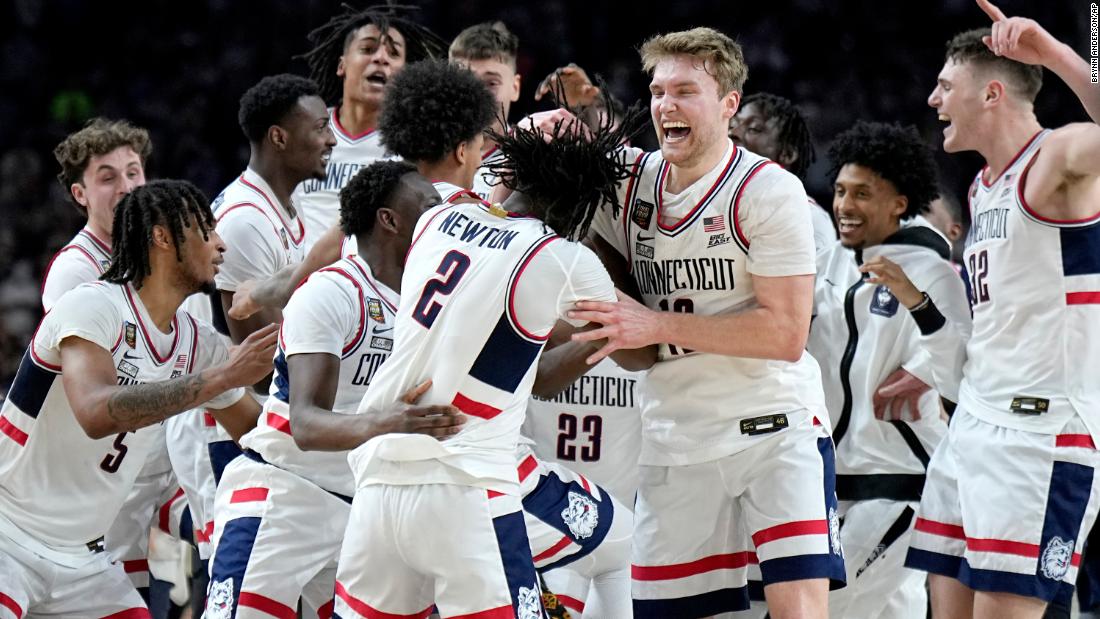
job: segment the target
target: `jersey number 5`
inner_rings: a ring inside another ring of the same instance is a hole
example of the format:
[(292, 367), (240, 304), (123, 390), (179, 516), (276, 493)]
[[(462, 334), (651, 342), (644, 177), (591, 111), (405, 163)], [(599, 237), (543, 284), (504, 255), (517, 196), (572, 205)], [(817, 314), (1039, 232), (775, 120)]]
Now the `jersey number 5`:
[(427, 329), (432, 327), (442, 308), (441, 304), (433, 299), (436, 295), (445, 296), (452, 293), (467, 270), (470, 264), (470, 258), (455, 249), (445, 255), (436, 271), (441, 277), (429, 280), (425, 285), (412, 313), (413, 318)]
[(116, 473), (119, 469), (128, 451), (128, 447), (123, 443), (128, 432), (123, 432), (117, 435), (113, 443), (114, 452), (106, 454), (100, 465), (101, 469), (109, 473)]

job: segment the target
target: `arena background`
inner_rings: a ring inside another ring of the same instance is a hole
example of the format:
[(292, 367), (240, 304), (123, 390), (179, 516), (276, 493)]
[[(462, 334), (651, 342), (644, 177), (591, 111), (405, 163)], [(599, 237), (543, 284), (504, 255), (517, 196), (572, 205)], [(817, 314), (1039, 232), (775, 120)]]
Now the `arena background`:
[[(55, 177), (58, 168), (51, 151), (59, 140), (94, 115), (129, 119), (151, 130), (154, 146), (146, 176), (190, 179), (212, 197), (244, 168), (249, 150), (236, 122), (239, 96), (262, 76), (285, 71), (305, 73), (304, 62), (292, 58), (307, 49), (306, 33), (340, 6), (323, 0), (175, 1), (6, 0), (0, 3), (0, 246), (0, 394), (10, 382), (26, 344), (41, 315), (39, 283), (49, 259), (83, 224)], [(614, 2), (607, 0), (545, 0), (527, 3), (428, 0), (419, 3), (422, 21), (448, 40), (467, 25), (498, 18), (521, 38), (520, 72), (524, 75), (523, 100), (513, 109), (512, 118), (546, 107), (530, 101), (535, 86), (552, 68), (571, 61), (602, 75), (625, 103), (648, 95), (635, 49), (650, 34), (700, 25), (717, 27), (741, 42), (751, 71), (745, 92), (770, 91), (796, 100), (809, 120), (819, 156), (807, 188), (823, 205), (831, 202), (822, 154), (832, 136), (860, 119), (914, 123), (936, 151), (944, 182), (960, 199), (981, 160), (974, 154), (946, 157), (941, 151), (941, 125), (925, 102), (943, 60), (943, 44), (955, 32), (990, 23), (971, 0), (775, 0), (768, 2), (697, 0)], [(1006, 14), (1032, 17), (1087, 58), (1089, 53), (1089, 2), (1085, 0), (1001, 0)], [(1037, 106), (1040, 120), (1049, 127), (1087, 118), (1070, 91), (1048, 72)]]

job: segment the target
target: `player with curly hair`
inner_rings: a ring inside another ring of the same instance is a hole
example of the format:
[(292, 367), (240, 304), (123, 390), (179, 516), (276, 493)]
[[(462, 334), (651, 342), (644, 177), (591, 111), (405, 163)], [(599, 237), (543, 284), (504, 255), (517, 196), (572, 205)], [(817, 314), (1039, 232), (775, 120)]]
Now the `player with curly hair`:
[[(921, 348), (919, 324), (909, 315), (922, 299), (896, 299), (886, 286), (870, 283), (859, 269), (864, 263), (877, 264), (888, 260), (903, 267), (927, 294), (934, 296), (949, 318), (968, 329), (969, 311), (965, 288), (950, 263), (950, 245), (942, 235), (923, 220), (909, 222), (937, 196), (937, 174), (931, 151), (914, 128), (891, 124), (860, 122), (837, 136), (828, 150), (834, 184), (833, 207), (842, 237), (819, 256), (815, 292), (815, 314), (806, 348), (823, 367), (822, 380), (836, 448), (836, 489), (843, 516), (840, 530), (849, 585), (829, 596), (831, 618), (883, 617), (916, 619), (925, 617), (927, 598), (924, 574), (903, 567), (904, 550), (911, 536), (929, 458), (946, 432), (938, 394), (928, 387), (933, 383), (931, 361)], [(887, 403), (888, 397), (901, 390), (906, 394)]]
[(149, 617), (149, 612), (122, 567), (104, 552), (104, 538), (158, 439), (155, 426), (192, 408), (206, 407), (236, 438), (254, 423), (260, 407), (241, 389), (266, 374), (278, 332), (274, 326), (259, 331), (230, 351), (211, 326), (194, 318), (179, 306), (186, 297), (211, 286), (225, 247), (213, 228), (213, 217), (205, 197), (189, 182), (160, 180), (135, 188), (117, 204), (113, 222), (111, 264), (102, 280), (81, 284), (60, 298), (38, 327), (0, 413), (0, 536), (0, 588), (3, 604), (14, 616)]
[[(521, 617), (541, 617), (541, 602), (524, 521), (514, 454), (538, 359), (552, 328), (578, 298), (614, 298), (612, 283), (593, 253), (575, 241), (583, 238), (594, 211), (613, 195), (616, 184), (629, 176), (628, 166), (613, 155), (626, 130), (598, 131), (592, 140), (563, 125), (554, 142), (527, 131), (495, 136), (503, 154), (499, 169), (514, 193), (502, 209), (478, 201), (439, 205), (426, 213), (418, 221), (401, 282), (402, 297), (397, 310), (393, 354), (373, 378), (359, 411), (370, 416), (427, 377), (433, 382), (423, 397), (428, 404), (453, 404), (467, 417), (463, 430), (448, 440), (392, 434), (374, 438), (353, 451), (349, 459), (356, 477), (356, 495), (338, 568), (336, 612), (344, 616), (423, 613), (435, 603), (442, 617), (492, 612)], [(606, 495), (574, 492), (540, 494), (538, 499), (565, 513), (564, 545), (582, 545), (605, 537), (613, 520)], [(573, 483), (581, 490), (588, 483), (581, 478)], [(448, 527), (437, 526), (445, 516)]]
[(306, 180), (295, 192), (294, 201), (301, 209), (307, 224), (306, 249), (310, 248), (339, 223), (339, 192), (362, 167), (391, 156), (381, 142), (378, 126), (389, 84), (408, 63), (445, 56), (446, 43), (429, 30), (415, 21), (416, 7), (383, 3), (363, 8), (346, 4), (328, 21), (310, 32), (308, 37), (313, 47), (302, 55), (310, 68), (310, 77), (319, 84), (322, 97), (329, 106), (330, 127), (337, 140), (323, 178)]

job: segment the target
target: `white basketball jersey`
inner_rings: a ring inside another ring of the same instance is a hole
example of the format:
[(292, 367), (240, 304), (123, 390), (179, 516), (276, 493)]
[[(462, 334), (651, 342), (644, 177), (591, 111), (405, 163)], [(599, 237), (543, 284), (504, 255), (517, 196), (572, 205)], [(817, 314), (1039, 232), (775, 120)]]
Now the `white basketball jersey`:
[[(619, 199), (624, 208), (612, 219), (609, 207), (600, 210), (593, 221), (593, 229), (625, 256), (646, 305), (655, 310), (710, 315), (732, 313), (753, 307), (756, 302), (751, 275), (774, 277), (815, 273), (813, 230), (806, 214), (807, 198), (799, 180), (768, 160), (730, 144), (724, 157), (711, 171), (677, 195), (664, 191), (670, 168), (659, 152), (644, 153), (637, 149), (624, 149), (639, 175), (620, 186)], [(818, 364), (805, 352), (797, 362), (736, 357), (697, 352), (662, 343), (659, 357), (642, 387), (642, 464), (661, 465), (691, 464), (716, 459), (741, 450), (770, 436), (760, 428), (786, 427), (826, 417)], [(774, 415), (757, 423), (751, 420)]]
[(309, 179), (301, 183), (292, 194), (292, 201), (305, 221), (307, 229), (305, 247), (307, 252), (326, 231), (339, 223), (339, 193), (360, 169), (378, 160), (395, 158), (381, 145), (381, 134), (374, 129), (359, 135), (351, 135), (339, 123), (339, 108), (329, 108), (329, 125), (336, 138), (336, 144), (332, 150), (326, 169), (326, 178), (322, 180)]
[(638, 458), (641, 446), (641, 424), (638, 388), (645, 372), (628, 372), (606, 358), (561, 393), (549, 400), (531, 398), (522, 433), (534, 442), (534, 450), (542, 460), (558, 462), (591, 479), (628, 505), (632, 505), (639, 481)]
[(359, 409), (367, 414), (390, 407), (404, 392), (430, 378), (433, 386), (421, 399), (421, 404), (453, 404), (467, 416), (462, 432), (442, 442), (425, 435), (391, 434), (377, 437), (352, 452), (349, 458), (358, 484), (460, 483), (518, 495), (514, 453), (540, 353), (552, 327), (580, 299), (612, 300), (615, 294), (609, 277), (591, 250), (558, 237), (539, 220), (491, 209), (480, 203), (436, 206), (418, 220), (402, 280), (402, 299), (397, 311), (394, 350), (390, 359), (375, 376)]
[(964, 258), (972, 289), (973, 333), (967, 348), (967, 359), (960, 388), (960, 406), (986, 422), (1035, 432), (1056, 433), (1075, 412), (1083, 418), (1096, 440), (1100, 441), (1100, 383), (1095, 372), (1100, 366), (1100, 216), (1080, 221), (1054, 221), (1035, 212), (1024, 199), (1027, 174), (1049, 131), (1044, 129), (1029, 142), (1000, 176), (988, 184), (980, 171), (970, 193), (972, 223)]
[(243, 281), (266, 279), (285, 266), (301, 262), (305, 255), (304, 239), (306, 227), (300, 216), (291, 216), (287, 209), (278, 204), (270, 187), (259, 174), (249, 168), (215, 198), (211, 206), (217, 221), (217, 231), (227, 248), (215, 280), (218, 290), (235, 291)]
[(94, 235), (89, 228), (85, 227), (66, 245), (55, 254), (47, 267), (42, 286), (42, 302), (44, 310), (48, 312), (62, 295), (80, 284), (97, 280), (110, 264), (111, 250), (109, 245)]
[[(71, 335), (90, 341), (111, 352), (120, 386), (159, 382), (205, 369), (224, 360), (228, 353), (211, 326), (199, 322), (180, 309), (173, 320), (171, 334), (158, 331), (133, 287), (95, 282), (82, 285), (66, 296), (45, 316), (27, 351), (0, 415), (0, 476), (0, 529), (19, 540), (28, 536), (56, 552), (86, 556), (88, 543), (104, 536), (132, 486), (158, 434), (154, 426), (95, 440), (88, 437), (77, 421), (61, 381), (60, 342)], [(243, 397), (243, 389), (234, 389), (206, 404), (213, 408), (224, 408)]]
[(311, 275), (293, 294), (284, 311), (275, 365), (273, 397), (268, 398), (257, 427), (242, 438), (242, 446), (256, 451), (268, 462), (299, 475), (332, 492), (347, 496), (354, 494), (354, 482), (345, 452), (301, 451), (292, 438), (289, 411), (290, 387), (287, 356), (312, 353), (331, 354), (340, 357), (340, 367), (333, 412), (343, 414), (355, 413), (373, 377), (393, 349), (394, 321), (398, 298), (396, 293), (375, 279), (368, 264), (357, 256), (349, 256)]

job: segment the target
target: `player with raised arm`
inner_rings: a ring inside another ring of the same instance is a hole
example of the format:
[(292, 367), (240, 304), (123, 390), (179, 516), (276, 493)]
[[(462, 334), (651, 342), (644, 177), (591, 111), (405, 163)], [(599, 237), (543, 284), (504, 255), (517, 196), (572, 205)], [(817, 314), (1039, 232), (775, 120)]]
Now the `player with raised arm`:
[[(805, 212), (807, 197), (798, 179), (766, 159), (733, 145), (727, 136), (729, 120), (736, 113), (747, 71), (739, 45), (709, 27), (651, 37), (641, 49), (644, 68), (651, 73), (651, 114), (662, 150), (651, 154), (628, 148), (623, 153), (639, 175), (618, 188), (624, 208), (615, 218), (599, 212), (593, 222), (597, 245), (628, 265), (646, 304), (621, 296), (618, 303), (581, 302), (572, 316), (604, 325), (573, 337), (581, 341), (608, 338), (608, 343), (588, 360), (594, 363), (613, 350), (660, 343), (660, 355), (643, 388), (642, 479), (635, 512), (633, 587), (635, 617), (699, 617), (748, 608), (746, 567), (758, 559), (771, 617), (825, 617), (829, 582), (844, 581), (833, 482), (833, 454), (816, 362), (804, 351), (812, 307), (814, 255), (812, 228)], [(539, 126), (566, 115), (557, 110), (531, 118)]]
[[(925, 222), (910, 223), (936, 196), (936, 169), (931, 152), (913, 127), (860, 122), (836, 137), (828, 151), (834, 183), (833, 209), (840, 226), (841, 239), (818, 257), (818, 274), (815, 284), (815, 314), (806, 348), (823, 367), (823, 384), (836, 447), (837, 495), (844, 515), (841, 530), (849, 586), (830, 595), (830, 616), (838, 619), (871, 617), (924, 619), (927, 605), (925, 574), (902, 567), (930, 457), (948, 428), (942, 417), (938, 392), (928, 390), (907, 407), (902, 402), (880, 411), (875, 398), (883, 381), (902, 369), (931, 385), (933, 361), (921, 345), (919, 329), (906, 309), (917, 304), (908, 298), (905, 306), (883, 285), (869, 285), (858, 268), (865, 262), (884, 256), (903, 266), (957, 324), (969, 331), (969, 307), (964, 287), (949, 261), (951, 248), (945, 239)], [(966, 341), (960, 338), (955, 345), (961, 350)]]
[[(1100, 297), (1096, 282), (1100, 267), (1095, 250), (1100, 242), (1100, 128), (1091, 123), (1071, 124), (1055, 130), (1043, 129), (1032, 106), (1041, 84), (1041, 63), (1067, 82), (1095, 120), (1100, 112), (1100, 93), (1088, 83), (1088, 64), (1030, 19), (1008, 17), (987, 1), (978, 3), (994, 22), (993, 27), (960, 33), (947, 44), (946, 60), (928, 102), (945, 122), (944, 149), (949, 152), (976, 150), (987, 162), (976, 176), (969, 195), (972, 225), (964, 258), (971, 281), (974, 329), (964, 356), (943, 351), (936, 361), (946, 377), (940, 388), (952, 389), (951, 378), (961, 373), (958, 407), (943, 445), (933, 456), (906, 565), (928, 571), (934, 616), (1041, 617), (1049, 600), (1069, 601), (1085, 536), (1095, 520), (1100, 489), (1097, 485), (1100, 386), (1084, 368), (1100, 367)], [(925, 294), (918, 310), (927, 316), (918, 322), (930, 345), (950, 343), (952, 326), (936, 308), (940, 301)], [(921, 294), (894, 263), (864, 265), (900, 299)]]
[(388, 4), (357, 8), (346, 4), (329, 21), (310, 32), (309, 40), (315, 46), (303, 55), (310, 68), (310, 77), (319, 85), (321, 96), (328, 105), (329, 126), (336, 138), (336, 144), (326, 165), (324, 177), (308, 179), (296, 188), (292, 199), (306, 222), (305, 250), (309, 250), (328, 232), (338, 235), (340, 209), (339, 192), (355, 175), (358, 170), (374, 161), (391, 157), (383, 145), (377, 128), (388, 84), (407, 63), (441, 56), (446, 48), (445, 42), (412, 19), (415, 8)]
[(111, 263), (100, 282), (83, 284), (61, 298), (43, 320), (27, 350), (0, 416), (0, 534), (0, 601), (16, 615), (102, 616), (117, 613), (148, 618), (146, 607), (119, 565), (111, 564), (103, 549), (103, 537), (139, 473), (155, 434), (150, 426), (204, 403), (236, 437), (253, 424), (260, 407), (241, 390), (264, 373), (275, 348), (276, 330), (273, 326), (253, 334), (240, 346), (227, 351), (214, 330), (178, 308), (188, 295), (211, 287), (224, 250), (206, 200), (194, 186), (182, 181), (155, 181), (132, 191), (116, 206)]
[[(599, 203), (614, 199), (614, 185), (628, 173), (624, 165), (609, 155), (624, 132), (598, 132), (592, 142), (566, 127), (559, 127), (558, 144), (548, 144), (541, 134), (520, 131), (511, 136), (496, 136), (504, 156), (498, 168), (516, 191), (507, 205), (528, 214), (520, 215), (479, 202), (440, 205), (420, 218), (402, 278), (403, 299), (398, 308), (393, 355), (376, 375), (360, 409), (371, 415), (406, 383), (429, 377), (434, 381), (424, 400), (435, 403), (452, 403), (468, 416), (462, 432), (447, 441), (404, 435), (386, 435), (367, 442), (350, 456), (358, 485), (338, 570), (337, 611), (344, 616), (424, 612), (435, 603), (443, 617), (491, 612), (527, 619), (543, 615), (522, 514), (514, 453), (542, 345), (558, 318), (579, 298), (613, 298), (612, 284), (592, 252), (567, 239), (581, 236)], [(566, 495), (562, 504), (580, 540), (602, 535), (610, 523), (583, 501)], [(444, 531), (435, 525), (444, 513), (453, 525)], [(388, 566), (382, 578), (372, 564)], [(449, 533), (456, 527), (464, 533), (457, 537)]]

